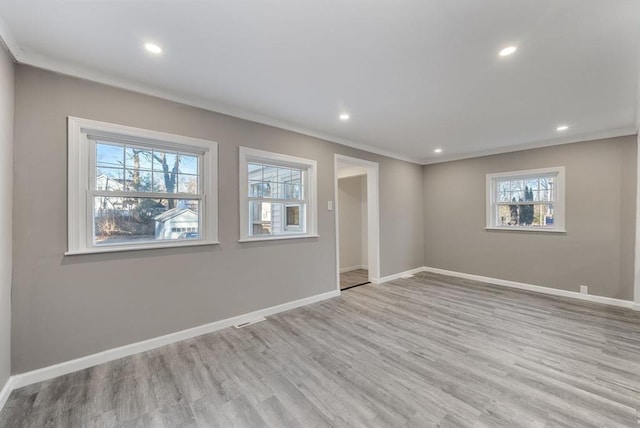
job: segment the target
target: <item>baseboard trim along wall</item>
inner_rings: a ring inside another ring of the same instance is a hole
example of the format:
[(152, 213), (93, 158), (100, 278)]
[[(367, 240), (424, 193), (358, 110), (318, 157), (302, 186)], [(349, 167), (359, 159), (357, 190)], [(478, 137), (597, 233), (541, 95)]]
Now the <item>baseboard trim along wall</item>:
[(340, 269), (340, 273), (344, 273), (362, 269), (367, 269), (367, 267), (363, 265), (357, 265), (359, 266), (354, 266), (343, 268)]
[[(328, 292), (289, 302), (226, 319), (161, 336), (119, 347), (54, 365), (28, 372), (15, 375), (11, 377), (3, 389), (0, 398), (4, 397), (5, 389), (7, 389), (7, 397), (12, 390), (70, 373), (135, 354), (155, 349), (160, 347), (248, 322), (313, 303), (339, 296), (341, 294), (339, 290), (334, 290)], [(0, 410), (4, 404), (1, 400)]]
[(371, 282), (374, 284), (380, 284), (394, 280), (399, 279), (405, 276), (412, 275), (423, 271), (426, 269), (423, 267), (420, 267), (412, 269), (406, 271), (386, 276), (379, 278), (371, 278)]
[[(0, 391), (0, 410), (3, 408), (12, 390), (121, 358), (220, 330), (313, 303), (339, 296), (340, 290), (334, 290), (328, 292), (293, 301), (188, 329), (123, 346), (32, 371), (11, 376)], [(570, 298), (637, 310), (640, 310), (640, 305), (630, 301), (593, 295), (512, 281), (424, 266), (372, 280), (372, 284), (380, 284), (395, 280), (422, 272), (429, 272), (483, 282), (496, 285), (551, 295)]]
[(640, 306), (631, 301), (600, 296), (565, 290), (542, 286), (488, 277), (429, 267), (423, 267), (422, 271), (457, 277), (467, 279), (483, 282), (491, 284), (551, 295), (571, 298), (636, 310), (640, 310)]
[(9, 377), (0, 391), (0, 411), (2, 410), (8, 399), (10, 395), (12, 390), (14, 389), (13, 381), (13, 377)]

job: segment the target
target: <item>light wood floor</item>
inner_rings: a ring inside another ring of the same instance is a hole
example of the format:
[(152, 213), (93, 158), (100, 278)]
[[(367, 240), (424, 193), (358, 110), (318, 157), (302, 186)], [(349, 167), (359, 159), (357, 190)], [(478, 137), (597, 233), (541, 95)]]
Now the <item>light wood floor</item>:
[(369, 282), (368, 274), (368, 270), (362, 269), (346, 272), (340, 274), (340, 288), (343, 289), (357, 285), (363, 284)]
[(123, 359), (14, 391), (0, 416), (1, 427), (246, 427), (438, 426), (627, 427), (638, 426), (640, 399), (640, 314), (633, 311), (507, 289), (423, 273), (412, 279), (354, 288), (333, 299), (283, 313), (242, 329), (231, 328)]

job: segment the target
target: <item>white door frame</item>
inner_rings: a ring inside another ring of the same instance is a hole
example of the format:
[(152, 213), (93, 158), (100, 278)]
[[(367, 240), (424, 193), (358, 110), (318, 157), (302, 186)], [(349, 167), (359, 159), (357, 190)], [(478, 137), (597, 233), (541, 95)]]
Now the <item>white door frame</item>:
[[(636, 206), (636, 231), (635, 244), (634, 289), (634, 310), (640, 310), (640, 131), (639, 129), (637, 137), (637, 183)], [(640, 128), (640, 111), (639, 109), (638, 126)]]
[(339, 225), (338, 180), (338, 164), (346, 164), (361, 167), (366, 169), (367, 184), (367, 224), (368, 264), (369, 280), (373, 283), (379, 282), (380, 276), (379, 213), (379, 163), (338, 154), (334, 154), (334, 201), (336, 240), (336, 281), (337, 289), (340, 290), (340, 257), (339, 246), (340, 242)]

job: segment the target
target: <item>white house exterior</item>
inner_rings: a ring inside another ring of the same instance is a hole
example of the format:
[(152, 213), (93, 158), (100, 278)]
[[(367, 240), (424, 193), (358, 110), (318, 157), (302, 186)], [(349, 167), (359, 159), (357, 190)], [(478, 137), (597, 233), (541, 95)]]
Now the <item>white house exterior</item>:
[(198, 232), (198, 214), (189, 208), (175, 207), (155, 217), (155, 239), (176, 239), (184, 232)]

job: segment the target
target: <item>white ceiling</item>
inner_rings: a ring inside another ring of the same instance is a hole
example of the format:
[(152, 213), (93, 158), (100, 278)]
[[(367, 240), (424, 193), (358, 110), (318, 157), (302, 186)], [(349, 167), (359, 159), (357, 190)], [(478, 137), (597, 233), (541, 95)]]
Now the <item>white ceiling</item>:
[[(640, 68), (640, 0), (290, 0), (182, 1), (3, 0), (0, 4), (0, 35), (20, 62), (176, 100), (421, 163), (425, 163), (636, 132)], [(165, 52), (155, 57), (141, 48), (145, 41), (159, 43)], [(499, 49), (514, 44), (519, 49), (510, 57), (498, 57)], [(348, 123), (337, 120), (343, 110), (352, 115)], [(556, 126), (567, 123), (570, 129), (558, 134)], [(433, 154), (437, 147), (444, 149), (442, 154)]]

